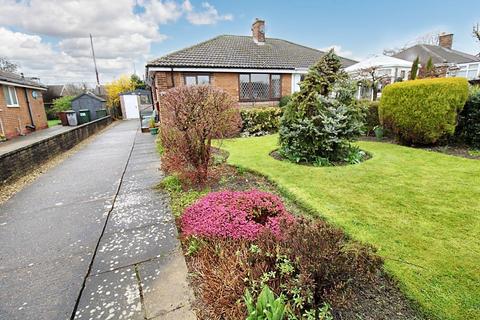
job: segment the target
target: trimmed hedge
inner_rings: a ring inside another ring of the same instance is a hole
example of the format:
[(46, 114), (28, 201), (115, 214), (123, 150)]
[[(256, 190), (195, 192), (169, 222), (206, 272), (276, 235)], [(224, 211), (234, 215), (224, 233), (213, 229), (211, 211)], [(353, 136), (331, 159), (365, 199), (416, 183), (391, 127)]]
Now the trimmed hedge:
[(380, 119), (383, 125), (392, 130), (400, 142), (408, 145), (415, 144), (423, 145), (436, 143), (440, 139), (453, 134), (457, 123), (457, 114), (462, 110), (468, 95), (468, 81), (464, 78), (438, 78), (434, 79), (425, 79), (394, 83), (387, 86), (383, 89), (379, 108)]
[(468, 145), (474, 148), (480, 149), (480, 90), (476, 89), (471, 92), (468, 98), (464, 108), (459, 115), (458, 120), (458, 125), (455, 134), (457, 138)]
[(282, 114), (282, 110), (277, 107), (266, 107), (262, 108), (245, 108), (240, 110), (240, 113), (242, 121), (242, 136), (260, 136), (277, 132), (279, 127), (280, 121)]
[(364, 100), (360, 102), (362, 103), (361, 104), (365, 105), (365, 135), (369, 136), (370, 135), (374, 135), (374, 129), (375, 127), (380, 125), (379, 112), (378, 114), (379, 105), (379, 101), (374, 101)]

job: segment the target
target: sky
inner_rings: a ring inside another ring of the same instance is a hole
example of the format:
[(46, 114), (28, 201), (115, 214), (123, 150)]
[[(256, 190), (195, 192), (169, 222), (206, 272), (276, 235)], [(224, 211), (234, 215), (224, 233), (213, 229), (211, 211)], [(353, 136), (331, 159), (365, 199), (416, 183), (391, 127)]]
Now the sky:
[(401, 1), (395, 0), (319, 0), (315, 1), (251, 0), (219, 1), (173, 0), (0, 0), (0, 55), (18, 64), (25, 75), (39, 77), (45, 84), (59, 84), (69, 82), (95, 84), (94, 66), (91, 56), (89, 34), (92, 34), (101, 84), (109, 82), (121, 75), (135, 73), (143, 77), (145, 62), (221, 34), (251, 35), (251, 25), (255, 18), (265, 19), (267, 37), (280, 38), (311, 47), (324, 50), (334, 47), (338, 55), (358, 60), (382, 53), (384, 49), (397, 48), (414, 42), (418, 39), (441, 32), (454, 33), (453, 48), (467, 53), (476, 54), (480, 51), (480, 44), (472, 36), (472, 26), (480, 22), (480, 0), (405, 0)]

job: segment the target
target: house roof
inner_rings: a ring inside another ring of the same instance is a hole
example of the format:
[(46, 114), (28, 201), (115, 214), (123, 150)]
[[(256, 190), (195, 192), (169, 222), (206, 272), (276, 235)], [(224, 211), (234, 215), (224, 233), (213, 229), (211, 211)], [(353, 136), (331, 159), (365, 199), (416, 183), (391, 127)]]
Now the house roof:
[[(284, 40), (272, 38), (266, 38), (264, 44), (260, 45), (254, 42), (251, 36), (221, 35), (187, 48), (180, 50), (151, 61), (147, 65), (147, 67), (191, 67), (236, 68), (269, 69), (286, 69), (309, 68), (323, 56), (325, 52), (294, 43)], [(346, 58), (340, 57), (343, 66), (347, 67), (357, 62)]]
[(79, 99), (80, 97), (87, 96), (94, 99), (98, 100), (102, 102), (106, 102), (106, 100), (88, 91), (81, 94), (80, 94), (73, 99), (71, 100), (73, 101)]
[(47, 103), (52, 101), (57, 98), (61, 97), (64, 89), (64, 85), (49, 85), (47, 86), (47, 90), (43, 95), (43, 101)]
[(402, 51), (392, 56), (394, 57), (402, 59), (409, 61), (414, 61), (418, 55), (421, 64), (425, 64), (431, 56), (433, 64), (454, 63), (465, 63), (480, 62), (480, 57), (455, 50), (446, 48), (437, 45), (419, 44)]
[(409, 68), (413, 64), (409, 61), (393, 57), (382, 55), (378, 55), (380, 56), (375, 56), (368, 58), (346, 68), (345, 69), (346, 72), (352, 72), (373, 67), (386, 67), (384, 68), (393, 67), (402, 67)]
[(3, 82), (18, 86), (27, 87), (29, 87), (40, 90), (47, 90), (46, 86), (31, 78), (28, 78), (18, 74), (1, 70), (0, 71), (0, 82)]

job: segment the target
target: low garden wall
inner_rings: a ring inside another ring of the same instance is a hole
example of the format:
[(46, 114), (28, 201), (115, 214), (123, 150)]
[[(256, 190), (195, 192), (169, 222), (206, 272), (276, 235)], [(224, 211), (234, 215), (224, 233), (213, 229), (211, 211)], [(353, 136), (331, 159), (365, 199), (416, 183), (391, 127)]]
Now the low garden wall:
[(61, 153), (70, 149), (80, 142), (109, 125), (112, 121), (111, 117), (107, 116), (60, 133), (7, 153), (0, 155), (0, 185), (27, 174), (30, 170), (35, 168), (41, 164)]

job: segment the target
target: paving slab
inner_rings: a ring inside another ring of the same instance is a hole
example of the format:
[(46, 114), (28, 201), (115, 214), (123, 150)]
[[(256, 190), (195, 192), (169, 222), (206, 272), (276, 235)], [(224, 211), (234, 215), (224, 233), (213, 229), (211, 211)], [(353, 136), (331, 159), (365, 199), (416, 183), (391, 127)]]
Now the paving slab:
[(135, 267), (128, 267), (109, 272), (95, 275), (88, 278), (77, 310), (75, 314), (75, 319), (107, 319), (118, 320), (122, 319), (135, 320), (144, 320), (144, 312), (142, 311), (141, 300), (139, 285), (135, 270)]
[(185, 319), (183, 320), (196, 319), (195, 315), (191, 310), (191, 304), (193, 300), (193, 294), (187, 282), (187, 270), (184, 258), (180, 250), (167, 256), (140, 264), (138, 268), (138, 272), (141, 282), (147, 319)]

